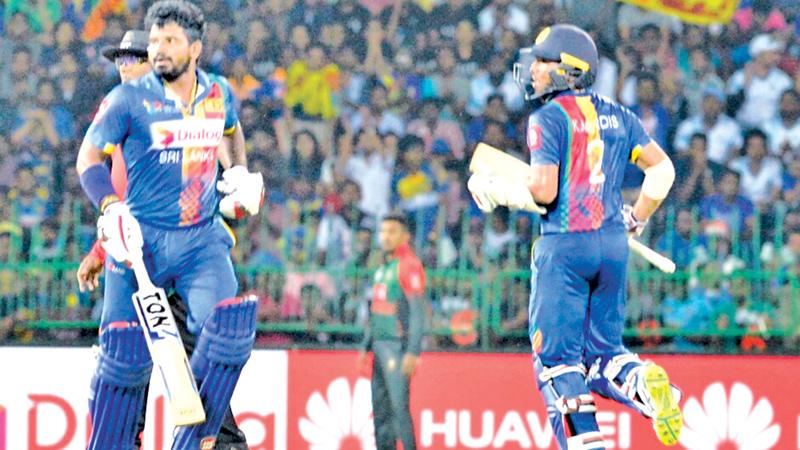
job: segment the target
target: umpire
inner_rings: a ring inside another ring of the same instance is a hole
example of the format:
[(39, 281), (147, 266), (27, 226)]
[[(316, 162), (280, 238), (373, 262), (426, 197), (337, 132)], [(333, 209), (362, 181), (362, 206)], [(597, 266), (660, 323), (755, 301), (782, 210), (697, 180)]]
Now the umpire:
[(424, 324), (424, 306), (425, 274), (422, 264), (409, 245), (410, 234), (405, 216), (392, 214), (383, 218), (380, 227), (379, 242), (387, 260), (374, 274), (369, 322), (358, 359), (358, 365), (362, 372), (368, 372), (367, 361), (367, 352), (374, 351), (374, 361), (372, 367), (372, 403), (377, 450), (395, 450), (397, 441), (401, 441), (404, 450), (416, 450), (414, 427), (409, 409), (409, 383), (418, 363)]

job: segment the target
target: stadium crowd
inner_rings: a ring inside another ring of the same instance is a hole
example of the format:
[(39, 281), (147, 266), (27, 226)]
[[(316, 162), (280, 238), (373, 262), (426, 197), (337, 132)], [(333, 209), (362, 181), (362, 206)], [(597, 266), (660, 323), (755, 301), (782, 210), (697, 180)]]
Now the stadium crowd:
[[(715, 332), (746, 329), (748, 336), (716, 343), (757, 351), (767, 348), (771, 329), (798, 336), (796, 275), (800, 266), (800, 4), (794, 0), (743, 0), (730, 24), (701, 27), (625, 4), (600, 0), (203, 0), (208, 25), (201, 66), (229, 78), (248, 144), (251, 168), (263, 172), (268, 192), (266, 213), (239, 226), (235, 259), (242, 268), (242, 288), (263, 296), (262, 320), (316, 323), (357, 323), (365, 317), (361, 301), (365, 277), (350, 277), (351, 272), (373, 267), (379, 256), (374, 248), (376, 220), (394, 208), (408, 213), (415, 228), (415, 245), (425, 265), (441, 274), (432, 291), (432, 319), (445, 325), (454, 312), (474, 306), (471, 296), (478, 289), (462, 276), (475, 270), (486, 277), (527, 268), (531, 244), (538, 232), (536, 216), (501, 209), (486, 218), (474, 206), (466, 189), (468, 159), (477, 142), (483, 141), (526, 159), (527, 106), (511, 72), (520, 47), (531, 45), (538, 30), (551, 23), (571, 22), (590, 30), (602, 55), (595, 90), (630, 107), (674, 161), (679, 176), (668, 202), (643, 237), (676, 261), (684, 276), (673, 279), (636, 276), (646, 266), (633, 259), (628, 319), (644, 346), (658, 342), (671, 331)], [(58, 294), (72, 310), (59, 318), (90, 319), (102, 295), (78, 296), (73, 278), (41, 267), (20, 277), (14, 263), (76, 263), (93, 243), (96, 213), (82, 194), (73, 165), (80, 140), (104, 94), (118, 82), (115, 65), (102, 57), (101, 48), (117, 45), (125, 30), (139, 28), (148, 0), (4, 0), (0, 27), (0, 300), (0, 338)], [(498, 331), (525, 331), (527, 289), (520, 276), (502, 293)], [(716, 342), (707, 338), (675, 337), (668, 342), (677, 350), (700, 350)], [(642, 174), (631, 165), (627, 184), (638, 187)], [(61, 278), (64, 290), (50, 289)], [(329, 339), (321, 332), (310, 339)]]

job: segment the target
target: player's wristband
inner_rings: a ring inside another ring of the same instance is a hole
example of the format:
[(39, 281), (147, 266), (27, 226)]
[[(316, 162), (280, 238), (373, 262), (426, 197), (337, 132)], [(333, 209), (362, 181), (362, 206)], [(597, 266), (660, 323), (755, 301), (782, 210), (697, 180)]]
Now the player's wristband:
[(95, 242), (90, 251), (90, 254), (94, 256), (98, 259), (104, 262), (106, 254), (101, 242), (99, 240)]
[(80, 174), (80, 180), (82, 188), (93, 204), (101, 210), (109, 203), (108, 199), (118, 200), (118, 198), (112, 184), (109, 168), (105, 164), (99, 163), (88, 167), (84, 172)]

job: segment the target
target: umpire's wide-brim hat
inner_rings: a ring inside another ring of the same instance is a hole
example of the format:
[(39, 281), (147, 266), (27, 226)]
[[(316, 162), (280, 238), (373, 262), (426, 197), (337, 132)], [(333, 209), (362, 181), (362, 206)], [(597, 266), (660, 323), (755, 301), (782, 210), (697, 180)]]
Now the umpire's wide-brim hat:
[(148, 57), (147, 49), (149, 42), (149, 36), (147, 32), (139, 30), (129, 30), (124, 35), (118, 47), (107, 47), (102, 50), (102, 55), (111, 61), (113, 61), (118, 57), (124, 55), (133, 55), (143, 57)]

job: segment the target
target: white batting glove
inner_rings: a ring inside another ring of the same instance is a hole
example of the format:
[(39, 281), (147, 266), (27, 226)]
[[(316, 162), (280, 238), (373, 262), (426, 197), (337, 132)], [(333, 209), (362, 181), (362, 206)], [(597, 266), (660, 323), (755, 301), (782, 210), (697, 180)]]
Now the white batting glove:
[(633, 206), (625, 204), (622, 208), (621, 213), (623, 217), (624, 225), (630, 236), (631, 235), (640, 236), (642, 232), (648, 221), (646, 220), (643, 221), (636, 218), (633, 213)]
[(121, 263), (129, 264), (133, 258), (141, 257), (143, 242), (143, 236), (137, 220), (132, 215), (128, 206), (122, 202), (115, 202), (106, 206), (102, 215), (97, 221), (97, 235), (105, 251), (115, 260)]
[(263, 203), (265, 194), (263, 177), (260, 172), (251, 173), (242, 165), (231, 167), (223, 172), (222, 179), (217, 182), (217, 190), (223, 194), (219, 207), (221, 215), (231, 219), (242, 219), (246, 214), (257, 215)]
[(468, 180), (468, 188), (471, 193), (473, 198), (480, 209), (488, 214), (496, 207), (500, 205), (506, 206), (512, 209), (516, 209), (534, 212), (541, 214), (545, 212), (544, 208), (536, 204), (530, 191), (523, 183), (516, 182), (506, 177), (476, 173)]

